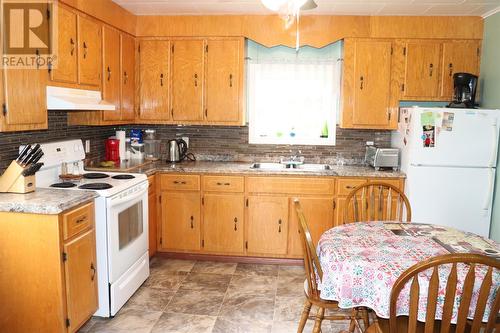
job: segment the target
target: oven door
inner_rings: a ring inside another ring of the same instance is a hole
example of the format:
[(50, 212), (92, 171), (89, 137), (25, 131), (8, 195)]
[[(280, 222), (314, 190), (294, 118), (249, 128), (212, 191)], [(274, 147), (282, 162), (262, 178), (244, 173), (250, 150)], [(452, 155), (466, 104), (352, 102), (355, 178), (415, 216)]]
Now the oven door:
[(107, 199), (107, 218), (109, 273), (109, 284), (115, 282), (145, 254), (148, 250), (148, 183), (144, 182)]

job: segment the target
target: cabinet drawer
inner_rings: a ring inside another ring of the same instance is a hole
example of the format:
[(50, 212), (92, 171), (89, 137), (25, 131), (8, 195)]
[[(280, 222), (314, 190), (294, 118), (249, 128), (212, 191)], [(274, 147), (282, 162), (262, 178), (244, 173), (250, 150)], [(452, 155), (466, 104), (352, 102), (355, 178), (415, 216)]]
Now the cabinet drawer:
[(367, 183), (367, 179), (361, 178), (339, 178), (337, 182), (337, 195), (342, 196), (346, 196), (353, 190), (358, 186)]
[(63, 219), (63, 232), (64, 240), (68, 239), (76, 235), (85, 230), (89, 229), (93, 226), (94, 216), (94, 203), (89, 203), (79, 208), (64, 214), (62, 217)]
[(203, 176), (203, 191), (229, 192), (244, 192), (244, 178), (239, 176)]
[(273, 193), (296, 194), (334, 194), (335, 183), (334, 179), (315, 178), (278, 177), (247, 177), (247, 189), (249, 193)]
[(161, 175), (161, 190), (193, 190), (195, 191), (200, 190), (200, 176), (196, 175)]
[(403, 190), (403, 188), (400, 184), (400, 179), (392, 179), (382, 178), (379, 178), (375, 179), (370, 179), (370, 182), (381, 182), (389, 184), (394, 186), (398, 188), (399, 189)]

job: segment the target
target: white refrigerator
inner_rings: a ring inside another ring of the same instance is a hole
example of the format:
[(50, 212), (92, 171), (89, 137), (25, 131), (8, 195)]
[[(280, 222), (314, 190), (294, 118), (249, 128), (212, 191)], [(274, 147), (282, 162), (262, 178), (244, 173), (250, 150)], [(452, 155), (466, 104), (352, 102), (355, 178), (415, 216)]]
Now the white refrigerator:
[(412, 221), (416, 222), (437, 224), (475, 233), (482, 236), (489, 237), (498, 146), (500, 110), (495, 110), (410, 107), (400, 109), (400, 114), (398, 130), (392, 133), (392, 144), (401, 150), (401, 170), (406, 173), (405, 193), (408, 197), (412, 208)]

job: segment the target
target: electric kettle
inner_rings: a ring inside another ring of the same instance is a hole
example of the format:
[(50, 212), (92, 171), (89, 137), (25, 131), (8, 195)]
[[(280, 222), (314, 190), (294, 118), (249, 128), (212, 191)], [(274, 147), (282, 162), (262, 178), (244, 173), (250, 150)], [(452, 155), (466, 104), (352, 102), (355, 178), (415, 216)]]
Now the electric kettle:
[(173, 139), (169, 141), (168, 142), (168, 153), (167, 162), (179, 162), (185, 159), (187, 155), (187, 148), (188, 150), (187, 144), (184, 140), (180, 139)]

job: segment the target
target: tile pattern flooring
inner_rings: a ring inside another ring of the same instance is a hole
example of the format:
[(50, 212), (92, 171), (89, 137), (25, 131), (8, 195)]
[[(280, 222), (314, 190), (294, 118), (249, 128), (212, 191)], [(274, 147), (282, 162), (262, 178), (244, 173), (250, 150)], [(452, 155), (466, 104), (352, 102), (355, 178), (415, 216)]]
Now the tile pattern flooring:
[[(258, 333), (263, 332), (275, 333), (296, 332), (304, 300), (303, 291), (304, 272), (302, 266), (264, 265), (164, 259), (156, 258), (151, 261), (151, 276), (126, 304), (113, 319), (92, 318), (79, 332), (191, 333)], [(323, 333), (339, 332), (348, 328), (348, 322), (333, 322), (325, 321), (322, 326)], [(313, 321), (309, 320), (304, 332), (312, 332)]]

